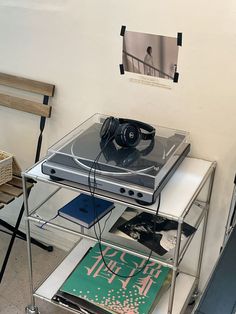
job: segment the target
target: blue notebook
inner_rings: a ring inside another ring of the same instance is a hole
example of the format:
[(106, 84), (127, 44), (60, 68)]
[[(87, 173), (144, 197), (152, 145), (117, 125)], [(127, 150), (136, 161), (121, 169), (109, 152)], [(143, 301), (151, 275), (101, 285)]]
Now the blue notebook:
[(90, 196), (90, 195), (81, 194), (61, 208), (58, 211), (59, 216), (66, 218), (87, 228), (89, 228), (99, 220), (110, 211), (114, 207), (114, 203), (109, 201)]

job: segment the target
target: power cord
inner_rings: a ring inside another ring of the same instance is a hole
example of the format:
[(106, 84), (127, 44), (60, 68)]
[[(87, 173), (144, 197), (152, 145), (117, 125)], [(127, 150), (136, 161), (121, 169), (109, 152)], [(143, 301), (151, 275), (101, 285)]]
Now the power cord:
[[(104, 231), (107, 222), (112, 212), (112, 210), (110, 214), (104, 224), (103, 230), (101, 230), (101, 228), (100, 223), (98, 219), (96, 219), (96, 223), (94, 225), (94, 232), (96, 237), (98, 241), (100, 253), (104, 264), (109, 271), (113, 274), (119, 276), (117, 277), (126, 278), (130, 278), (135, 276), (144, 270), (145, 268), (148, 264), (152, 255), (153, 251), (152, 249), (151, 249), (148, 257), (145, 263), (141, 268), (137, 267), (136, 272), (132, 275), (122, 275), (115, 272), (109, 267), (107, 263), (103, 254), (101, 240), (103, 231)], [(99, 153), (94, 160), (91, 167), (90, 167), (88, 175), (88, 185), (89, 189), (92, 199), (94, 213), (94, 217), (97, 218), (97, 213), (95, 204), (96, 200), (95, 197), (96, 185), (97, 187), (96, 180), (96, 172), (99, 166), (98, 162), (104, 150), (107, 146), (113, 139), (114, 138), (108, 138), (103, 147)], [(156, 226), (158, 214), (161, 202), (161, 194), (159, 194), (157, 207), (156, 212), (154, 217), (153, 234), (153, 239), (155, 242), (156, 232)], [(96, 229), (96, 224), (98, 225), (99, 231), (99, 236)]]

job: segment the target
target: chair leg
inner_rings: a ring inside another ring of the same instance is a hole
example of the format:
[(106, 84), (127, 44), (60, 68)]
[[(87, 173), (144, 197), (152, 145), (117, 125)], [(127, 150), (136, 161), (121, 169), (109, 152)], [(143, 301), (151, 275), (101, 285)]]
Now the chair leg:
[[(17, 237), (18, 235), (21, 239), (26, 241), (26, 234), (23, 232), (19, 230), (15, 230), (15, 227), (14, 227), (5, 221), (1, 219), (0, 220), (0, 225), (9, 230), (12, 232), (16, 231), (15, 232)], [(33, 238), (31, 238), (31, 243), (34, 244), (43, 249), (50, 252), (53, 251), (53, 246), (43, 244), (43, 243)]]
[[(0, 219), (0, 225), (1, 225), (10, 230), (12, 233), (11, 239), (4, 259), (0, 273), (0, 283), (1, 283), (6, 267), (8, 262), (13, 245), (16, 237), (18, 235), (24, 240), (26, 240), (26, 235), (18, 229), (24, 212), (24, 204), (22, 204), (21, 209), (19, 213), (15, 227), (12, 226), (6, 222)], [(34, 239), (31, 239), (31, 242), (43, 249), (44, 249), (50, 252), (53, 251), (53, 247), (51, 246), (47, 246), (44, 244)]]

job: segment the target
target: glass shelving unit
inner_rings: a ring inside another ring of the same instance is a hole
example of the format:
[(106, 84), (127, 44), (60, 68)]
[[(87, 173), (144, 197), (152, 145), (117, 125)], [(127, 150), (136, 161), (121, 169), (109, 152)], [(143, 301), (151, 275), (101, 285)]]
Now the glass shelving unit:
[[(67, 181), (54, 181), (48, 175), (44, 175), (41, 171), (43, 160), (23, 173), (24, 197), (26, 212), (27, 241), (29, 264), (30, 287), (31, 301), (26, 310), (28, 314), (38, 314), (39, 310), (35, 304), (35, 298), (39, 298), (52, 303), (53, 296), (77, 264), (89, 247), (96, 243), (97, 239), (93, 228), (89, 229), (84, 228), (72, 222), (67, 222), (60, 216), (50, 221), (50, 217), (56, 214), (58, 209), (64, 205), (60, 200), (64, 199), (65, 190), (75, 196), (79, 193), (90, 194), (89, 187)], [(176, 244), (173, 250), (163, 256), (153, 253), (150, 260), (154, 261), (172, 268), (172, 278), (170, 287), (155, 307), (153, 314), (175, 314), (184, 313), (189, 300), (197, 291), (200, 274), (209, 207), (216, 163), (194, 158), (185, 158), (174, 174), (161, 192), (161, 199), (159, 211), (159, 216), (173, 220), (179, 224), (176, 233)], [(47, 227), (59, 232), (61, 231), (78, 236), (78, 242), (61, 263), (39, 286), (34, 287), (33, 276), (32, 253), (30, 240), (31, 232), (31, 223), (38, 224), (46, 223)], [(158, 202), (148, 206), (138, 204), (134, 199), (96, 189), (96, 196), (114, 202), (115, 208), (99, 222), (104, 230), (102, 237), (102, 243), (114, 248), (125, 251), (144, 258), (148, 258), (150, 250), (141, 244), (135, 241), (110, 232), (111, 227), (123, 213), (126, 207), (130, 207), (140, 212), (144, 211), (152, 214), (156, 213)], [(180, 239), (184, 221), (198, 229), (201, 224), (201, 233), (195, 273), (191, 273), (185, 270), (181, 263), (184, 258), (195, 235), (194, 233), (184, 241)], [(32, 207), (27, 195), (26, 183), (28, 179), (53, 187), (45, 198)], [(45, 215), (44, 206), (54, 209), (54, 213), (50, 212), (50, 216)], [(56, 305), (62, 307), (71, 312), (78, 313), (83, 313), (60, 305)], [(60, 203), (58, 208), (54, 205)]]

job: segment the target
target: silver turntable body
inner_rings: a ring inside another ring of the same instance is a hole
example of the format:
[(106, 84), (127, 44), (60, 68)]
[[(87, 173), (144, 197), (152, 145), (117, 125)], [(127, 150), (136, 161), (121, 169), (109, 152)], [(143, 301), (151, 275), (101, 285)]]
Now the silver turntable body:
[(128, 148), (120, 147), (112, 141), (103, 147), (100, 137), (100, 130), (103, 123), (107, 116), (99, 114), (95, 114), (54, 145), (49, 148), (46, 160), (42, 165), (42, 172), (48, 175), (54, 180), (67, 180), (102, 190), (129, 197), (144, 203), (151, 203), (155, 202), (156, 198), (177, 168), (190, 151), (190, 146), (187, 132), (156, 126), (156, 133), (153, 140), (145, 141), (141, 141), (137, 147), (133, 148)]

